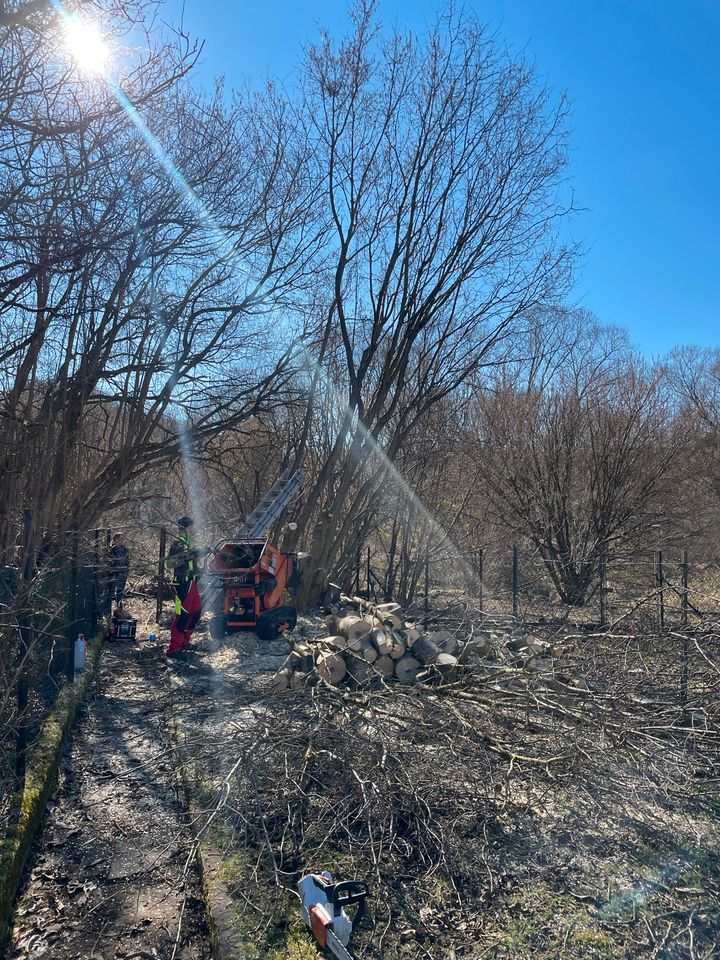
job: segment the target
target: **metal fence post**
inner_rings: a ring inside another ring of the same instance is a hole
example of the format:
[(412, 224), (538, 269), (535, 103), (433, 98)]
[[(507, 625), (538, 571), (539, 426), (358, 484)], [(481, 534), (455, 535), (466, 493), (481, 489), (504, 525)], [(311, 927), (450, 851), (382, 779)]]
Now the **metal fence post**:
[(656, 583), (658, 595), (658, 617), (660, 629), (664, 629), (665, 623), (664, 586), (663, 555), (661, 550), (657, 550), (655, 559)]
[(519, 547), (515, 544), (513, 547), (512, 586), (512, 613), (514, 620), (517, 620), (518, 614), (518, 602), (519, 580)]
[(160, 530), (159, 556), (158, 561), (158, 577), (156, 607), (156, 623), (160, 623), (162, 614), (164, 589), (165, 571), (166, 543), (166, 530), (163, 526)]
[(683, 550), (681, 558), (682, 591), (681, 600), (681, 608), (682, 624), (685, 629), (688, 625), (688, 610), (689, 606), (688, 585), (688, 575), (689, 567), (687, 550)]

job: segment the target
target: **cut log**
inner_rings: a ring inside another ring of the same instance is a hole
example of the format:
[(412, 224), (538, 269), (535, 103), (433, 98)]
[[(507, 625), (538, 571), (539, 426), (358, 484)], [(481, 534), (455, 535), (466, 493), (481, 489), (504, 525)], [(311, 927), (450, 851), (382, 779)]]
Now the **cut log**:
[(395, 603), (385, 603), (376, 605), (369, 601), (363, 598), (354, 596), (348, 596), (344, 594), (340, 596), (343, 603), (350, 604), (357, 610), (369, 617), (375, 617), (384, 622), (390, 622), (393, 626), (402, 627), (403, 623), (400, 605)]
[(338, 621), (338, 632), (344, 636), (350, 641), (360, 638), (367, 637), (372, 633), (372, 626), (365, 620), (361, 617), (356, 615), (349, 615)]
[(434, 662), (438, 657), (441, 652), (439, 647), (431, 640), (425, 636), (416, 638), (412, 646), (412, 656), (422, 664), (428, 664)]
[(406, 635), (406, 642), (408, 647), (412, 647), (415, 641), (423, 635), (423, 632), (415, 624), (407, 624), (405, 633)]
[(369, 662), (357, 655), (346, 653), (344, 657), (347, 667), (347, 671), (349, 678), (359, 685), (365, 684), (371, 681), (375, 676), (373, 666)]
[(360, 647), (357, 654), (369, 663), (374, 663), (378, 657), (378, 651), (370, 640), (363, 638), (360, 642)]
[[(288, 656), (280, 668), (282, 670), (287, 670), (291, 673), (296, 670), (305, 671), (310, 671), (313, 667), (313, 663), (312, 652), (309, 647), (302, 645), (302, 650), (293, 650)], [(307, 649), (307, 654), (303, 651)]]
[(447, 630), (443, 629), (428, 633), (427, 638), (437, 645), (441, 651), (450, 654), (455, 654), (458, 647), (458, 641), (454, 634)]
[(402, 618), (395, 614), (383, 614), (378, 617), (384, 625), (399, 629), (403, 628), (404, 622)]
[(347, 672), (347, 666), (343, 657), (340, 653), (328, 651), (320, 654), (317, 658), (316, 663), (316, 667), (318, 675), (327, 682), (333, 685), (339, 685), (345, 677)]
[(302, 641), (296, 641), (293, 645), (293, 649), (292, 654), (303, 657), (312, 656), (312, 649), (309, 644)]
[(438, 673), (444, 679), (449, 679), (453, 677), (458, 665), (457, 657), (445, 652), (441, 652), (435, 661), (430, 665), (430, 669), (434, 672)]
[(380, 655), (389, 655), (394, 643), (393, 634), (381, 627), (373, 629), (372, 636), (372, 641)]
[(401, 615), (401, 608), (400, 604), (392, 602), (387, 602), (375, 606), (376, 615), (391, 614)]
[(457, 655), (460, 663), (474, 662), (490, 656), (493, 651), (493, 647), (487, 639), (480, 637), (481, 638), (471, 640), (465, 643)]
[(393, 635), (393, 641), (392, 650), (390, 651), (390, 655), (394, 660), (398, 660), (402, 657), (404, 657), (407, 652), (407, 648), (403, 642)]
[(380, 656), (373, 665), (373, 669), (384, 678), (391, 677), (393, 676), (395, 667), (395, 661), (389, 656)]
[(421, 664), (412, 656), (406, 655), (395, 662), (395, 674), (400, 683), (407, 685), (413, 685), (416, 681), (417, 676), (421, 669)]
[(339, 634), (326, 637), (321, 639), (321, 643), (336, 650), (342, 650), (346, 649), (348, 643), (347, 638)]

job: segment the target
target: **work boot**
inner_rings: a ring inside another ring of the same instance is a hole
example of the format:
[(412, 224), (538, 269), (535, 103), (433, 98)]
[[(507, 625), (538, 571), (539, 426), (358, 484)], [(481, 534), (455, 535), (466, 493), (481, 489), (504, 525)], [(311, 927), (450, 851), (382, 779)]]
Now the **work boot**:
[(188, 654), (183, 650), (178, 651), (165, 653), (168, 658), (180, 661), (188, 661)]

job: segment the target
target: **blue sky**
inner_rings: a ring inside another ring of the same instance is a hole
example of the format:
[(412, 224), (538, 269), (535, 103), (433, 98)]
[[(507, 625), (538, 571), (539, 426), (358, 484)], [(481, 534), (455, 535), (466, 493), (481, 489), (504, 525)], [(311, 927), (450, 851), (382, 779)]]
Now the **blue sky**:
[[(569, 175), (581, 213), (575, 218), (571, 233), (587, 249), (576, 282), (575, 298), (598, 315), (599, 320), (628, 328), (633, 342), (649, 357), (662, 355), (678, 344), (720, 345), (720, 82), (717, 64), (720, 45), (720, 0), (575, 0), (478, 0), (465, 3), (514, 51), (524, 51), (551, 89), (568, 92), (571, 102), (571, 163)], [(300, 57), (301, 45), (317, 38), (320, 25), (339, 35), (346, 25), (346, 4), (337, 0), (244, 2), (221, 0), (184, 0), (184, 25), (191, 34), (206, 39), (200, 71), (206, 79), (223, 74), (230, 86), (272, 77), (291, 81)], [(432, 18), (439, 4), (425, 0), (380, 0), (379, 15), (384, 24), (398, 23), (419, 31)], [(183, 0), (172, 0), (168, 13), (181, 10)]]

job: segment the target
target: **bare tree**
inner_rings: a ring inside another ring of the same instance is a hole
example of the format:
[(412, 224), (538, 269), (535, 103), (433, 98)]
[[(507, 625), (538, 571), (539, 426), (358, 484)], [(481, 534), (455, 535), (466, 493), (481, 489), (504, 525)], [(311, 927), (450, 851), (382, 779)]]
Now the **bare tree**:
[[(36, 32), (20, 21), (7, 62), (8, 72), (25, 91), (9, 111), (0, 147), (0, 167), (11, 188), (0, 218), (0, 325), (6, 335), (2, 364), (3, 473), (0, 536), (6, 550), (13, 544), (22, 506), (32, 506), (36, 524), (64, 534), (75, 521), (89, 526), (127, 484), (155, 465), (194, 455), (215, 433), (281, 403), (298, 326), (278, 323), (278, 314), (299, 305), (318, 236), (305, 157), (285, 103), (271, 92), (261, 97), (238, 97), (226, 107), (221, 89), (209, 96), (195, 94), (181, 81), (182, 65), (163, 50), (139, 64), (126, 85), (153, 117), (152, 132), (124, 93), (125, 110), (117, 106), (119, 81), (108, 87), (37, 60)], [(41, 74), (37, 85), (28, 85), (34, 63)], [(60, 23), (50, 20), (45, 29), (60, 31)]]
[(296, 459), (311, 448), (324, 407), (331, 406), (329, 447), (307, 498), (302, 527), (315, 529), (311, 550), (318, 566), (333, 569), (363, 533), (358, 520), (381, 487), (397, 455), (427, 411), (501, 356), (534, 305), (554, 299), (565, 288), (570, 252), (557, 244), (553, 229), (564, 212), (557, 193), (565, 162), (563, 111), (537, 83), (529, 67), (500, 51), (472, 17), (447, 14), (423, 40), (398, 33), (385, 40), (378, 34), (373, 3), (359, 3), (353, 11), (354, 33), (337, 46), (327, 37), (308, 53), (304, 80), (306, 121), (314, 139), (316, 167), (333, 230), (333, 241), (324, 251), (328, 292), (325, 319), (313, 349), (309, 407)]
[(666, 504), (687, 442), (687, 431), (675, 417), (663, 369), (650, 367), (632, 352), (625, 335), (616, 330), (598, 327), (590, 317), (572, 311), (561, 324), (551, 324), (551, 340), (543, 336), (528, 347), (528, 360), (505, 369), (492, 388), (478, 394), (475, 458), (482, 493), (488, 496), (501, 521), (535, 545), (563, 602), (583, 606), (597, 584), (597, 564), (600, 553), (640, 535), (654, 523), (658, 506)]

